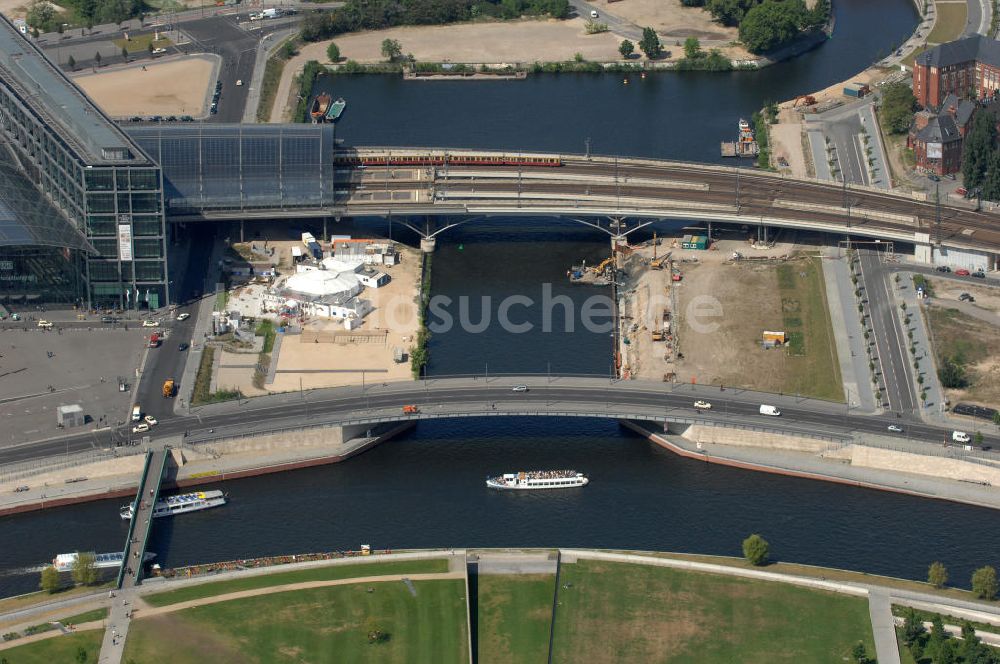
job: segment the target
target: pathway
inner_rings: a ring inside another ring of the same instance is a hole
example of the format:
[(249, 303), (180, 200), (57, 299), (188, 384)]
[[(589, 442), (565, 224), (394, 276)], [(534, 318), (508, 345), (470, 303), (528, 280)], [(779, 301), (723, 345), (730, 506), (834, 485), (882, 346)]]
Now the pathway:
[(854, 286), (851, 281), (847, 264), (843, 258), (822, 260), (822, 266), (833, 329), (841, 332), (835, 335), (842, 378), (846, 392), (845, 397), (851, 407), (868, 413), (878, 412), (872, 382), (869, 376), (863, 331), (857, 312), (856, 300), (854, 296)]
[(873, 590), (869, 591), (869, 609), (876, 650), (876, 658), (879, 664), (900, 664), (900, 658), (893, 617), (888, 592), (884, 590)]

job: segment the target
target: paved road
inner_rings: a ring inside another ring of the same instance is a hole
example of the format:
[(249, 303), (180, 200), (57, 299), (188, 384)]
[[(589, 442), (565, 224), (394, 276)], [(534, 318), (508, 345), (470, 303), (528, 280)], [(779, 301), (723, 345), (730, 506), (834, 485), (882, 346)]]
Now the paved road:
[[(558, 378), (547, 384), (545, 377), (491, 377), (488, 386), (482, 378), (431, 379), (425, 383), (406, 382), (369, 385), (364, 392), (358, 387), (323, 390), (308, 394), (283, 394), (195, 408), (192, 417), (167, 417), (152, 431), (157, 438), (188, 433), (192, 442), (307, 425), (362, 423), (457, 416), (536, 415), (580, 415), (600, 417), (630, 417), (636, 419), (664, 419), (681, 422), (725, 423), (809, 435), (827, 435), (838, 441), (858, 431), (938, 444), (949, 437), (951, 428), (925, 424), (915, 420), (905, 422), (903, 433), (888, 433), (887, 425), (901, 421), (892, 416), (868, 416), (848, 411), (848, 407), (786, 395), (767, 395), (731, 388), (724, 391), (709, 386), (671, 385), (641, 381), (610, 381), (598, 378)], [(72, 437), (0, 449), (0, 464), (59, 455), (109, 444), (110, 432), (91, 432)], [(761, 402), (776, 405), (783, 411), (780, 418), (763, 416), (758, 413)], [(700, 413), (693, 408), (694, 399), (710, 399), (713, 410)], [(402, 405), (417, 404), (422, 413), (409, 419), (402, 415)], [(511, 386), (521, 383), (533, 385), (528, 393), (512, 393)], [(1000, 448), (1000, 438), (990, 435), (984, 440), (995, 448)]]

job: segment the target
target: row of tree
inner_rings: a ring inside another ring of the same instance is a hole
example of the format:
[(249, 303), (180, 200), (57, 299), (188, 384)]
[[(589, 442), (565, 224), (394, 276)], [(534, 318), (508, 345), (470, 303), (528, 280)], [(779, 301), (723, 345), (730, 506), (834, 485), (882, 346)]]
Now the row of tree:
[(997, 112), (992, 108), (980, 107), (977, 112), (971, 129), (964, 139), (962, 170), (964, 186), (970, 191), (978, 191), (982, 198), (993, 201), (1000, 201), (1000, 149), (998, 149)]
[[(99, 574), (96, 565), (96, 555), (91, 552), (78, 552), (76, 561), (71, 571), (73, 582), (79, 585), (93, 585), (99, 580)], [(49, 593), (54, 593), (62, 588), (62, 583), (58, 572), (54, 566), (47, 566), (41, 571), (40, 582), (40, 588)]]
[[(996, 569), (991, 566), (984, 566), (974, 571), (971, 580), (971, 586), (974, 593), (981, 599), (992, 600), (996, 599), (998, 591), (998, 582)], [(936, 561), (928, 567), (928, 583), (938, 589), (944, 588), (949, 578), (947, 569), (943, 563)]]
[(27, 9), (26, 22), (34, 29), (43, 32), (61, 31), (64, 22), (73, 25), (84, 26), (88, 29), (103, 23), (119, 23), (142, 14), (146, 7), (144, 0), (61, 0), (59, 5), (67, 9), (69, 14), (57, 13), (55, 5), (47, 0), (32, 0)]
[(316, 41), (340, 34), (362, 30), (377, 30), (402, 25), (433, 25), (472, 20), (483, 17), (510, 19), (526, 15), (549, 16), (556, 18), (567, 18), (571, 9), (568, 0), (348, 0), (342, 6), (331, 11), (318, 11), (307, 14), (303, 20), (302, 37), (305, 41)]
[(903, 615), (902, 640), (916, 662), (932, 662), (936, 664), (1000, 664), (1000, 657), (995, 650), (982, 643), (970, 621), (964, 621), (961, 627), (961, 640), (955, 639), (945, 629), (941, 616), (936, 614), (930, 617), (931, 629), (927, 630), (924, 624), (924, 616), (912, 608), (907, 608)]

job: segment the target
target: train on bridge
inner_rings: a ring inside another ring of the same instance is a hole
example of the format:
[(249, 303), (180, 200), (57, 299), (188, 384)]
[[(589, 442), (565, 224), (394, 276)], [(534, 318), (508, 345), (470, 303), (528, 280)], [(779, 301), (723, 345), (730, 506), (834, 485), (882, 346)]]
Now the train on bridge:
[(350, 150), (339, 150), (334, 153), (334, 163), (338, 165), (359, 166), (443, 166), (447, 165), (460, 166), (504, 166), (527, 167), (559, 167), (564, 164), (560, 155), (489, 152), (434, 150), (396, 150), (383, 152), (371, 150), (360, 151)]

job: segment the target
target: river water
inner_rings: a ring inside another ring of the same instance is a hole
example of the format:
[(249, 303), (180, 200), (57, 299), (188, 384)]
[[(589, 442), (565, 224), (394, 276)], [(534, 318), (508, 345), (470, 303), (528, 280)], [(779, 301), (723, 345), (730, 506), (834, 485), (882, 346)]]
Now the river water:
[[(491, 418), (421, 423), (414, 431), (343, 464), (224, 483), (232, 501), (224, 508), (157, 522), (152, 547), (162, 564), (173, 566), (271, 554), (355, 548), (363, 542), (379, 548), (489, 546), (579, 546), (666, 550), (738, 555), (741, 538), (755, 530), (770, 539), (776, 558), (922, 579), (931, 560), (945, 561), (956, 583), (966, 584), (973, 567), (1000, 563), (1000, 514), (990, 510), (708, 465), (675, 457), (607, 420)], [(594, 151), (711, 161), (736, 121), (771, 99), (785, 98), (843, 80), (877, 58), (879, 45), (902, 40), (917, 20), (908, 0), (836, 0), (837, 31), (830, 43), (798, 59), (756, 73), (659, 75), (623, 87), (619, 76), (533, 76), (518, 82), (403, 82), (393, 77), (339, 77), (331, 89), (350, 100), (339, 136), (357, 144), (448, 145), (578, 151), (590, 135)], [(469, 298), (468, 317), (476, 322), (508, 293), (541, 299), (543, 284), (579, 303), (603, 290), (567, 284), (564, 273), (571, 263), (607, 256), (607, 236), (566, 221), (492, 219), (460, 227), (443, 234), (434, 261), (433, 294)], [(431, 337), (431, 374), (498, 372), (608, 373), (611, 341), (605, 332), (584, 329), (541, 331), (538, 309), (519, 308), (518, 319), (536, 324), (533, 332), (513, 335), (493, 325), (479, 335), (455, 329)], [(104, 501), (0, 519), (0, 597), (37, 588), (35, 567), (59, 553), (77, 550), (113, 551), (122, 547), (127, 526), (116, 516), (120, 501)], [(485, 475), (518, 468), (573, 467), (588, 473), (593, 482), (584, 490), (528, 495), (486, 491)]]

